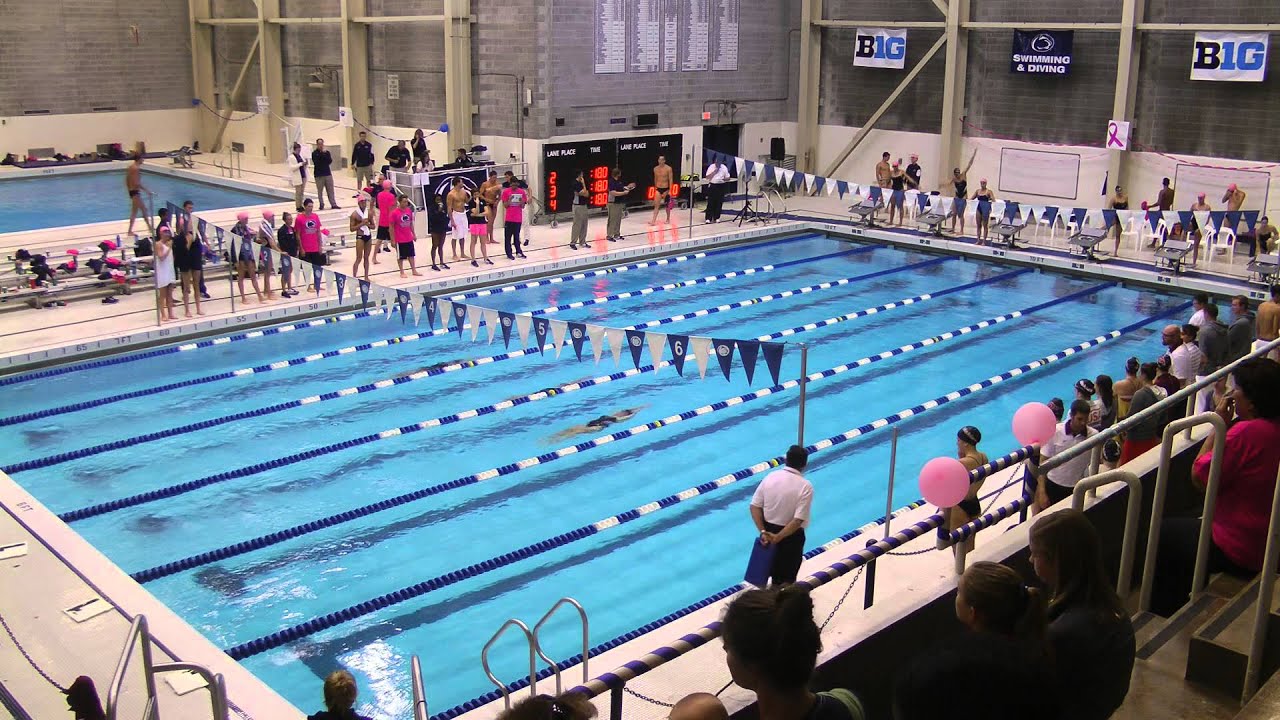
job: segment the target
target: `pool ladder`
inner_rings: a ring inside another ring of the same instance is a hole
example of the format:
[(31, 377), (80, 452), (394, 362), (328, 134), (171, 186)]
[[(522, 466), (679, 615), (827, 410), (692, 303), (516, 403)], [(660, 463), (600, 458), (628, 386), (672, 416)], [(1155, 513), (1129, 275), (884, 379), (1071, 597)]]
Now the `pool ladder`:
[(510, 690), (491, 671), (488, 659), (489, 650), (508, 628), (515, 626), (525, 635), (529, 649), (529, 685), (531, 696), (536, 695), (537, 669), (537, 661), (539, 657), (548, 664), (554, 672), (557, 696), (562, 692), (561, 672), (555, 661), (544, 652), (539, 641), (539, 632), (550, 618), (564, 605), (569, 605), (576, 609), (581, 621), (582, 633), (582, 675), (584, 683), (588, 681), (589, 625), (587, 613), (581, 604), (571, 597), (562, 597), (541, 617), (531, 630), (525, 623), (518, 619), (512, 618), (503, 623), (483, 647), (481, 657), (483, 668), (486, 675), (502, 694), (506, 709), (511, 707)]

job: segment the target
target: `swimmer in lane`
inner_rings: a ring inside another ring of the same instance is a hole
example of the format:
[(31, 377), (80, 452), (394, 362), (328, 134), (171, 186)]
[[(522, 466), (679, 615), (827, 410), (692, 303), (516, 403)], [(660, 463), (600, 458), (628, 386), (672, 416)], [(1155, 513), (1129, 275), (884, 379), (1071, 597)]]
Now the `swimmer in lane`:
[(625, 421), (633, 417), (647, 406), (641, 406), (634, 408), (626, 408), (607, 415), (603, 415), (584, 424), (574, 426), (553, 435), (550, 439), (553, 442), (573, 437), (578, 435), (595, 433), (605, 429), (614, 424)]

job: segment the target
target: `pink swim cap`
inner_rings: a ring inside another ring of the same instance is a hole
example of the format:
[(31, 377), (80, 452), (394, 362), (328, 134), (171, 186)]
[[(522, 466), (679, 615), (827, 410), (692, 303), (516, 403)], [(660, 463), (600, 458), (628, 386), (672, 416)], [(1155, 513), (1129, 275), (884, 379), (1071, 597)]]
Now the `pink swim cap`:
[(382, 183), (382, 188), (385, 190), (391, 190), (393, 186), (392, 180), (384, 180)]
[(1238, 188), (1237, 184), (1233, 183), (1228, 186), (1228, 190), (1232, 192), (1236, 192)]
[(262, 213), (262, 217), (265, 219), (270, 220), (274, 219), (275, 215), (273, 211), (269, 210), (264, 210)]
[(247, 221), (249, 218), (249, 214), (246, 212), (240, 212), (236, 214), (237, 221)]

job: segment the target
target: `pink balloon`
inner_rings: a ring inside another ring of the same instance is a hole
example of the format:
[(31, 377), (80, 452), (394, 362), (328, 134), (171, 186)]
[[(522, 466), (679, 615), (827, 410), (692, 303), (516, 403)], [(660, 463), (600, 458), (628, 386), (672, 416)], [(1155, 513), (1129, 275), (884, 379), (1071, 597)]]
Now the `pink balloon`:
[(969, 489), (969, 472), (958, 459), (949, 457), (940, 457), (931, 460), (922, 468), (919, 478), (919, 485), (924, 499), (931, 504), (941, 507), (954, 507), (965, 498)]
[(1013, 432), (1019, 443), (1026, 445), (1042, 443), (1052, 438), (1056, 428), (1057, 420), (1053, 412), (1047, 405), (1037, 402), (1032, 402), (1024, 405), (1016, 411), (1012, 423)]

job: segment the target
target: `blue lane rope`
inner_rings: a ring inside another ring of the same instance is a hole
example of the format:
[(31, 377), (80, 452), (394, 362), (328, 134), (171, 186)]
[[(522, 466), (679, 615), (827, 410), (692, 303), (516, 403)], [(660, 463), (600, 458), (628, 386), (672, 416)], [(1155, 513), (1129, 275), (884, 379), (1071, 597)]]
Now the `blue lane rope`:
[[(416, 333), (313, 354), (176, 382), (130, 392), (106, 396), (76, 403), (0, 418), (0, 427), (24, 423), (39, 419), (76, 412), (127, 400), (159, 394), (178, 389), (230, 379), (269, 372), (347, 354), (445, 335), (451, 331), (443, 327), (426, 333)], [(843, 255), (874, 251), (876, 247), (869, 246), (825, 255), (734, 271), (616, 294), (577, 303), (568, 303), (532, 311), (531, 315), (538, 316), (559, 312), (563, 310), (616, 301), (653, 293), (715, 282), (722, 280), (760, 273)]]
[[(68, 451), (0, 467), (0, 471), (12, 474), (55, 465), (166, 438), (198, 431), (253, 417), (259, 417), (308, 405), (397, 386), (426, 378), (532, 354), (539, 349), (535, 347), (471, 360), (301, 398), (141, 435)], [(823, 289), (948, 261), (953, 258), (942, 258), (856, 277), (827, 282), (645, 322), (624, 329), (636, 330), (664, 325)], [(1030, 270), (1018, 270), (986, 280), (954, 287), (940, 292), (907, 299), (876, 308), (801, 326), (756, 338), (763, 342), (845, 321), (875, 312), (924, 301), (1017, 275)], [(499, 406), (491, 406), (487, 409), (477, 409), (480, 413), (506, 409)], [(556, 306), (533, 313), (553, 312), (562, 306)], [(460, 413), (462, 418), (471, 417), (475, 411)], [(441, 329), (433, 332), (440, 335), (448, 330)]]
[[(345, 321), (381, 314), (382, 310), (375, 309), (315, 319), (287, 325), (225, 336), (137, 353), (51, 368), (0, 378), (0, 387), (76, 372), (200, 349)], [(770, 241), (652, 260), (600, 269), (584, 273), (567, 274), (480, 292), (486, 294), (499, 294), (529, 287), (562, 283), (567, 281), (683, 262), (818, 237), (821, 233), (806, 233)], [(451, 300), (464, 299), (472, 293), (451, 296)], [(880, 246), (867, 246), (870, 250)]]
[[(131, 575), (135, 581), (143, 583), (200, 566), (264, 548), (455, 489), (468, 486), (599, 447), (605, 444), (782, 392), (799, 386), (798, 378), (777, 385), (710, 404), (625, 430), (606, 435), (552, 452), (407, 493), (402, 495), (291, 527), (283, 530), (137, 572)], [(973, 324), (806, 376), (807, 382), (815, 382), (918, 349), (930, 346), (1063, 303), (1106, 288), (1110, 284), (1103, 284), (1071, 295)], [(653, 367), (647, 366), (638, 372), (649, 372)]]
[[(226, 649), (230, 657), (241, 660), (409, 600), (535, 556), (633, 521), (653, 512), (711, 492), (780, 466), (786, 458), (777, 456), (770, 459), (683, 491), (487, 560), (400, 589)], [(980, 382), (807, 446), (809, 452), (814, 453), (854, 439), (1034, 370), (1114, 339), (1168, 316), (1186, 310), (1187, 304), (1160, 313)], [(535, 459), (539, 463), (555, 459), (559, 453), (572, 454), (587, 442), (578, 446)], [(622, 433), (650, 430), (649, 424)], [(681, 419), (697, 411), (680, 414)], [(664, 421), (654, 421), (661, 427)]]
[[(247, 476), (369, 443), (497, 411), (545, 397), (542, 392), (495, 404), (326, 445), (307, 451), (174, 485), (66, 512), (58, 516), (66, 522), (73, 522), (186, 493), (211, 485)], [(1016, 270), (1006, 274), (931, 295), (918, 296), (842, 316), (783, 330), (755, 338), (763, 342), (942, 296), (978, 285), (996, 281), (1030, 270)], [(430, 369), (413, 375), (427, 377), (534, 353), (536, 348), (526, 349)], [(566, 386), (580, 389), (654, 370), (653, 364)], [(390, 384), (410, 381), (407, 377), (379, 382)], [(49, 462), (55, 464), (65, 461), (59, 456), (52, 456)], [(355, 391), (373, 390), (374, 385), (365, 385)], [(105, 445), (108, 450), (116, 449), (113, 442)], [(669, 365), (669, 361), (663, 361), (658, 368)], [(548, 343), (544, 348), (554, 349), (554, 345)], [(217, 423), (216, 418), (203, 423)]]

